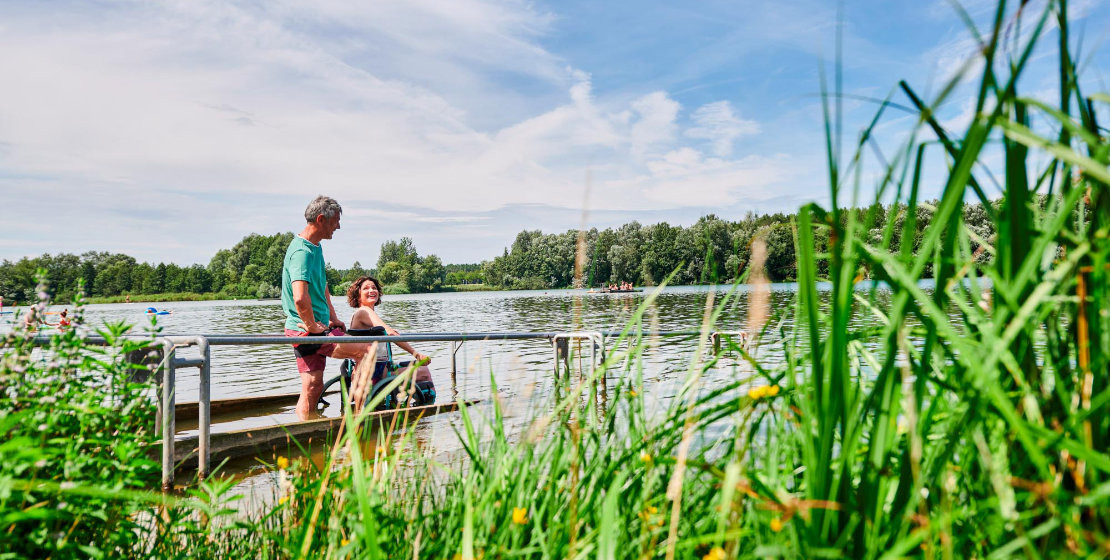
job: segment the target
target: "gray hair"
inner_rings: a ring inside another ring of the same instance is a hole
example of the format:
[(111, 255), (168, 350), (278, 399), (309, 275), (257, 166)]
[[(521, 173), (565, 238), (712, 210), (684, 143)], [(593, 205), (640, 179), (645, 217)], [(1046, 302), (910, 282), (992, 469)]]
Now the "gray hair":
[(324, 195), (319, 195), (309, 203), (305, 210), (305, 217), (307, 222), (314, 223), (317, 217), (322, 216), (328, 219), (333, 219), (338, 217), (342, 214), (342, 209), (338, 202), (332, 198)]

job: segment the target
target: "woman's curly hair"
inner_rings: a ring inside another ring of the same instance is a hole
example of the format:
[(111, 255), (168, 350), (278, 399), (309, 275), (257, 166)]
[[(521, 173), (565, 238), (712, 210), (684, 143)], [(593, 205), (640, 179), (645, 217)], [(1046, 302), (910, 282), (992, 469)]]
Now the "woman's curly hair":
[(375, 286), (379, 294), (377, 301), (374, 305), (380, 304), (382, 299), (382, 286), (379, 280), (372, 276), (362, 276), (352, 283), (348, 289), (346, 294), (348, 303), (352, 308), (356, 308), (360, 307), (360, 294), (361, 286), (366, 282), (372, 282)]

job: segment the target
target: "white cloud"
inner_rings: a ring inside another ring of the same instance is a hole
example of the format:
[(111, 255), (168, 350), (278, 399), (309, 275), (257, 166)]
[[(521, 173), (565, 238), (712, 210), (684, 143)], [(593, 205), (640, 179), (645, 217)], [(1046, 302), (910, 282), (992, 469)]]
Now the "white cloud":
[(631, 110), (637, 116), (632, 119), (629, 134), (632, 155), (638, 158), (647, 154), (657, 147), (671, 142), (675, 134), (676, 128), (675, 121), (680, 107), (678, 103), (669, 98), (665, 92), (657, 91), (644, 96), (631, 102)]
[(697, 126), (687, 130), (686, 135), (692, 138), (709, 140), (713, 147), (713, 152), (720, 157), (731, 156), (734, 140), (741, 137), (756, 134), (760, 131), (759, 125), (754, 121), (737, 118), (729, 101), (720, 101), (704, 105), (696, 110), (693, 115), (693, 119)]
[[(1, 5), (0, 74), (7, 77), (0, 98), (0, 196), (50, 197), (64, 205), (72, 227), (89, 233), (100, 248), (125, 251), (139, 230), (146, 243), (180, 249), (187, 232), (198, 227), (236, 237), (240, 228), (264, 232), (294, 228), (296, 224), (258, 209), (235, 209), (240, 224), (224, 217), (230, 209), (220, 200), (299, 200), (323, 191), (341, 200), (349, 214), (374, 223), (483, 224), (483, 213), (514, 205), (540, 204), (578, 209), (588, 168), (596, 174), (590, 210), (666, 210), (762, 197), (758, 190), (788, 179), (786, 158), (732, 157), (734, 140), (760, 132), (758, 123), (741, 118), (727, 101), (707, 103), (690, 114), (691, 127), (682, 119), (685, 109), (665, 91), (650, 91), (617, 100), (596, 95), (589, 75), (542, 49), (536, 39), (551, 26), (552, 16), (521, 2), (438, 2), (423, 0), (355, 5), (347, 2), (242, 4), (233, 2), (114, 3), (102, 10), (61, 3), (53, 15)], [(172, 206), (172, 217), (147, 230), (136, 222), (144, 209)], [(544, 84), (535, 100), (513, 90), (513, 79)], [(117, 208), (127, 219), (84, 211), (95, 198), (98, 209)], [(9, 178), (22, 177), (51, 186), (49, 190), (27, 191), (28, 181)], [(475, 116), (475, 110), (492, 113), (505, 106), (504, 117)], [(383, 200), (405, 210), (375, 208)]]
[(434, 215), (411, 211), (393, 210), (362, 206), (345, 210), (344, 217), (348, 220), (352, 218), (359, 220), (365, 219), (376, 220), (382, 220), (400, 224), (411, 223), (456, 224), (465, 224), (488, 221), (492, 218), (488, 216), (474, 215)]
[(796, 160), (782, 155), (773, 157), (749, 156), (736, 160), (717, 158), (704, 158), (701, 153), (688, 147), (667, 153), (661, 158), (648, 164), (649, 174), (626, 182), (642, 186), (644, 200), (630, 206), (646, 208), (695, 206), (705, 207), (728, 206), (744, 201), (751, 202), (769, 199), (782, 194), (769, 187), (786, 184), (801, 177), (801, 169)]

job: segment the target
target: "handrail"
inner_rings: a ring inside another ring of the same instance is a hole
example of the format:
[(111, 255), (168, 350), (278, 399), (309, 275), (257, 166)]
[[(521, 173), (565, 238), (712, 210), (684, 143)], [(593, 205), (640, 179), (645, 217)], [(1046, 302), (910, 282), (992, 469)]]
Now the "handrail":
[[(169, 340), (178, 345), (191, 346), (198, 337), (208, 340), (210, 345), (262, 345), (277, 344), (334, 343), (341, 337), (343, 342), (357, 343), (380, 342), (451, 342), (540, 339), (552, 339), (566, 331), (546, 332), (454, 332), (424, 333), (378, 336), (359, 336), (347, 335), (340, 337), (321, 335), (293, 337), (280, 334), (252, 334), (238, 335), (216, 334), (186, 335), (159, 335), (155, 338)], [(677, 330), (675, 331), (633, 331), (628, 334), (647, 336), (701, 336), (703, 332), (695, 330)], [(106, 338), (96, 335), (81, 338), (84, 342), (94, 344), (108, 344)], [(619, 336), (625, 331), (610, 330), (608, 331), (594, 331), (607, 338)], [(50, 342), (52, 336), (36, 335), (34, 340), (35, 344), (45, 344)], [(150, 340), (150, 335), (127, 335), (118, 338), (137, 340)]]
[[(461, 343), (469, 341), (524, 340), (547, 339), (555, 346), (556, 375), (558, 374), (559, 344), (570, 339), (591, 340), (591, 372), (598, 364), (597, 359), (600, 351), (601, 361), (605, 360), (605, 339), (623, 335), (656, 336), (704, 336), (704, 332), (695, 330), (659, 331), (610, 331), (544, 332), (449, 332), (378, 336), (287, 336), (279, 334), (226, 335), (222, 334), (182, 335), (160, 334), (152, 335), (132, 334), (113, 339), (148, 340), (163, 350), (161, 384), (155, 430), (161, 434), (162, 446), (162, 484), (164, 491), (172, 489), (174, 477), (175, 414), (176, 390), (176, 369), (182, 367), (195, 367), (200, 369), (199, 401), (198, 474), (203, 479), (209, 472), (209, 454), (211, 390), (211, 346), (323, 343), (417, 342), (452, 342), (452, 383), (456, 379), (455, 355)], [(176, 349), (196, 346), (201, 354), (201, 358), (177, 358)], [(110, 340), (98, 334), (81, 337), (84, 344), (107, 345)], [(37, 334), (33, 338), (33, 344), (40, 346), (49, 344), (54, 336)], [(722, 334), (714, 332), (710, 334), (715, 338)], [(606, 383), (603, 377), (602, 386), (604, 392)]]

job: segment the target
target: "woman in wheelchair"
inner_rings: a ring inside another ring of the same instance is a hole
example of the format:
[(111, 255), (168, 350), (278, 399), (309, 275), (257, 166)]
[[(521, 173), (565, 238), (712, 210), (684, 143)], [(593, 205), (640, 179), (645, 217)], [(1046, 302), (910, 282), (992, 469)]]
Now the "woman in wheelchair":
[[(381, 284), (375, 277), (363, 276), (352, 283), (347, 292), (347, 302), (356, 310), (350, 319), (349, 335), (400, 335), (380, 317), (375, 308), (381, 301)], [(416, 350), (406, 342), (396, 342), (398, 346), (408, 352), (415, 358), (416, 364), (413, 381), (405, 384), (399, 394), (410, 396), (413, 405), (422, 405), (433, 404), (435, 400), (435, 392), (429, 368), (430, 358)], [(389, 343), (379, 343), (375, 365), (367, 398), (372, 398), (379, 388), (388, 382), (389, 377), (410, 367), (410, 362), (393, 362)], [(405, 407), (410, 399), (405, 397), (398, 403), (392, 395), (378, 407), (392, 408), (399, 405)], [(341, 367), (341, 374), (349, 379), (353, 364), (345, 362)]]

